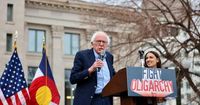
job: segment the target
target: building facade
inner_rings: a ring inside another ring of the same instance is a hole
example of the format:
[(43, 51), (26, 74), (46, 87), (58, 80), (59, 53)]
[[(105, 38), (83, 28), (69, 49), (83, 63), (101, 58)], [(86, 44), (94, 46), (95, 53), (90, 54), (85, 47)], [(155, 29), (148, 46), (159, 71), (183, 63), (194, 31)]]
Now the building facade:
[[(45, 39), (47, 51), (47, 54), (57, 87), (61, 96), (60, 105), (72, 105), (72, 97), (74, 86), (69, 83), (69, 79), (70, 71), (72, 67), (74, 56), (80, 49), (90, 48), (90, 38), (92, 34), (95, 30), (101, 30), (92, 25), (88, 23), (85, 18), (89, 12), (96, 10), (97, 6), (93, 4), (90, 4), (85, 2), (81, 2), (62, 0), (17, 0), (19, 1), (11, 0), (1, 0), (0, 7), (0, 13), (4, 15), (0, 15), (0, 49), (1, 47), (0, 56), (1, 60), (0, 67), (0, 75), (4, 71), (5, 65), (9, 60), (11, 56), (13, 49), (13, 43), (16, 39), (17, 43), (18, 53), (23, 66), (24, 71), (28, 84), (31, 82), (37, 68), (41, 60), (42, 54), (42, 44), (44, 39)], [(19, 34), (15, 35), (16, 30)]]

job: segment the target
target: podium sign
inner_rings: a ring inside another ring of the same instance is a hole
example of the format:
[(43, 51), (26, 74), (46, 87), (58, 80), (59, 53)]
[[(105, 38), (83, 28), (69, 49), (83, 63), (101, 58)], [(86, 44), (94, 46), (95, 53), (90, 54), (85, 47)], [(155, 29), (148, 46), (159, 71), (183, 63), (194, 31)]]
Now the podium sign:
[(152, 68), (134, 67), (127, 67), (126, 70), (127, 76), (127, 80), (128, 96), (133, 96), (152, 97), (175, 97), (177, 96), (176, 79), (175, 70), (170, 69)]

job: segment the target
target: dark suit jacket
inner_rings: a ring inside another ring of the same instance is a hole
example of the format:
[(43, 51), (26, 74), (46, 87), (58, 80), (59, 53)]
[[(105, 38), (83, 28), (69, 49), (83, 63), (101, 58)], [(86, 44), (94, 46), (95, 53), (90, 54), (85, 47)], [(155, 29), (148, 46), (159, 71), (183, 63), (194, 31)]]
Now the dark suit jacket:
[[(77, 52), (77, 53), (74, 60), (74, 64), (71, 72), (70, 79), (71, 84), (77, 84), (74, 95), (75, 96), (74, 101), (74, 105), (90, 105), (92, 99), (96, 89), (97, 83), (97, 71), (93, 72), (90, 76), (88, 70), (92, 65), (95, 61), (95, 56), (93, 50), (94, 49), (88, 49), (86, 50), (85, 50)], [(110, 73), (110, 77), (112, 78), (112, 77), (115, 73), (113, 66), (113, 56), (108, 52), (106, 52), (106, 59)], [(111, 100), (112, 102), (112, 97)]]

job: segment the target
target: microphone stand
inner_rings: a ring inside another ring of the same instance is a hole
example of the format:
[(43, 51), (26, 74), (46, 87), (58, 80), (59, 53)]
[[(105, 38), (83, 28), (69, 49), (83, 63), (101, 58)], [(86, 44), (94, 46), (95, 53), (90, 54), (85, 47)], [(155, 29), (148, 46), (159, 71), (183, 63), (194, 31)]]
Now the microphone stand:
[(141, 66), (144, 67), (144, 59), (143, 54), (144, 56), (144, 51), (143, 50), (139, 50), (138, 52), (140, 56)]

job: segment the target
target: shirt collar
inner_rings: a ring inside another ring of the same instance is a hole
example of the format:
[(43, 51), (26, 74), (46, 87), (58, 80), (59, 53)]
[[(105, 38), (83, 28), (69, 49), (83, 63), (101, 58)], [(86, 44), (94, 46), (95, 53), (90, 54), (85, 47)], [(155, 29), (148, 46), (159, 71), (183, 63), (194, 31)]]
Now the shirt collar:
[[(95, 56), (95, 59), (98, 59), (99, 57), (99, 53), (98, 55), (94, 49), (93, 48), (93, 52)], [(105, 59), (106, 55), (106, 53), (104, 57)]]

